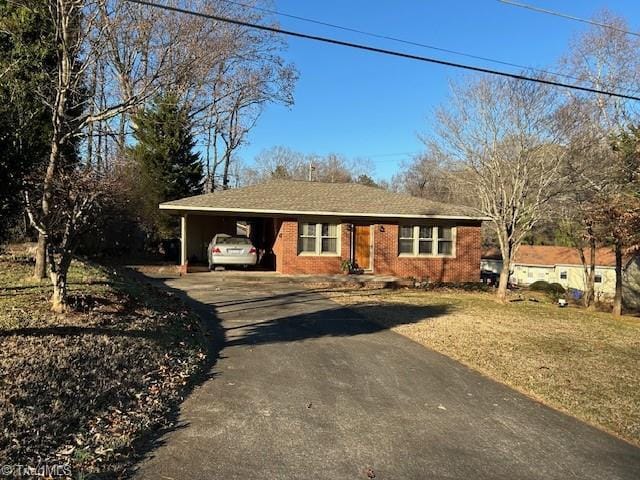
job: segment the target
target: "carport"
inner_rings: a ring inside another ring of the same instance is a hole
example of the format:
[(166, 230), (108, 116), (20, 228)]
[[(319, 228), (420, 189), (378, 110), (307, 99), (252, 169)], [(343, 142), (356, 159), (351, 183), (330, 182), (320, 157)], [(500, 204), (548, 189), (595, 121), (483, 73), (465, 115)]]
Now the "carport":
[(274, 270), (276, 266), (273, 252), (277, 222), (276, 218), (264, 215), (258, 216), (249, 212), (244, 213), (240, 212), (233, 216), (211, 212), (180, 212), (181, 218), (181, 246), (180, 263), (185, 269), (191, 266), (207, 264), (207, 248), (214, 235), (222, 233), (230, 235), (247, 235), (260, 253), (260, 259), (259, 264), (262, 269)]

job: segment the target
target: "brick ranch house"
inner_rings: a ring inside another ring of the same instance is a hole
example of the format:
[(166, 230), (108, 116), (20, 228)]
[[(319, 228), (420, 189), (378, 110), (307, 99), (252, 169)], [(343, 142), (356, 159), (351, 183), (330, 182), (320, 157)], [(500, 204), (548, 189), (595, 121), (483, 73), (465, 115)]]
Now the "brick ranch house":
[(207, 247), (216, 233), (237, 234), (239, 224), (243, 225), (256, 248), (263, 253), (260, 265), (284, 274), (340, 274), (342, 260), (353, 260), (367, 273), (419, 278), (445, 282), (471, 282), (480, 280), (481, 237), (480, 229), (483, 218), (476, 216), (469, 208), (431, 201), (358, 184), (346, 184), (283, 180), (275, 180), (266, 183), (185, 198), (160, 204), (160, 209), (181, 216), (181, 265), (185, 272), (190, 264), (207, 263)]

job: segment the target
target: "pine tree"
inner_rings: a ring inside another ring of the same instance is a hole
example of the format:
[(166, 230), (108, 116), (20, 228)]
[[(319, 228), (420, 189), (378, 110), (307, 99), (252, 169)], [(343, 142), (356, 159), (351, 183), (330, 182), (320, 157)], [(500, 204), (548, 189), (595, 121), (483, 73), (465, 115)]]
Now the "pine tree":
[(0, 185), (0, 240), (6, 238), (8, 228), (14, 218), (21, 213), (21, 191), (26, 188), (25, 179), (36, 165), (44, 163), (47, 159), (51, 127), (51, 114), (40, 98), (52, 98), (53, 93), (49, 87), (50, 79), (56, 65), (56, 55), (53, 25), (49, 18), (46, 3), (35, 0), (23, 0), (16, 2), (0, 1)]
[(192, 131), (192, 125), (187, 109), (181, 106), (177, 97), (171, 94), (156, 97), (148, 108), (143, 110), (133, 118), (134, 134), (137, 144), (130, 149), (130, 153), (139, 174), (139, 185), (143, 214), (154, 221), (157, 229), (162, 236), (172, 235), (174, 226), (166, 215), (161, 215), (157, 208), (159, 203), (202, 193), (203, 171), (199, 153), (194, 151), (196, 143)]

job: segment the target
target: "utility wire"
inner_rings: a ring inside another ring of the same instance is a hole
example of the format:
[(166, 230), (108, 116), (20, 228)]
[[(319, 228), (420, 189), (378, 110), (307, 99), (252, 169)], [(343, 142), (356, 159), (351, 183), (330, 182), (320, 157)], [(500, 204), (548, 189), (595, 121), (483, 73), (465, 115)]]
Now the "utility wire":
[(226, 3), (270, 14), (328, 27), (380, 39), (389, 40), (395, 42), (428, 49), (474, 59), (512, 67), (524, 70), (528, 70), (548, 75), (567, 78), (576, 81), (582, 81), (584, 80), (571, 75), (518, 64), (482, 56), (436, 46), (396, 37), (367, 31), (345, 26), (309, 18), (291, 14), (275, 10), (230, 0), (221, 0)]
[(626, 30), (613, 25), (579, 17), (531, 5), (510, 0), (497, 0), (501, 3), (541, 13), (564, 18), (583, 23), (605, 28), (626, 34), (640, 37), (640, 33)]
[(614, 97), (640, 101), (640, 97), (603, 90), (575, 85), (544, 79), (481, 67), (412, 54), (355, 43), (322, 36), (315, 35), (258, 24), (231, 18), (160, 4), (144, 0), (124, 0), (129, 2), (170, 11), (218, 21), (288, 36), (316, 41), (397, 57), (477, 72), (548, 85)]

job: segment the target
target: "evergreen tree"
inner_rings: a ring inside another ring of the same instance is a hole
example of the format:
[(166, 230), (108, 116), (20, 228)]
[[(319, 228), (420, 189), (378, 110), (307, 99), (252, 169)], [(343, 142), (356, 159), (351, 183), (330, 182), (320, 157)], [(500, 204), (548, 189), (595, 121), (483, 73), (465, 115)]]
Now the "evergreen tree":
[(129, 151), (139, 174), (140, 199), (142, 203), (142, 214), (153, 220), (158, 231), (163, 236), (171, 235), (174, 225), (167, 215), (162, 215), (157, 208), (159, 203), (202, 193), (203, 171), (199, 153), (194, 151), (196, 142), (192, 133), (192, 125), (187, 109), (181, 106), (177, 97), (171, 94), (156, 97), (151, 105), (133, 117), (135, 144)]
[(51, 131), (51, 112), (46, 108), (42, 98), (52, 99), (51, 78), (55, 74), (56, 54), (53, 25), (49, 16), (46, 3), (38, 0), (28, 0), (14, 1), (0, 0), (0, 185), (0, 242), (6, 238), (10, 226), (22, 212), (21, 191), (29, 186), (27, 178), (33, 169), (47, 160)]

